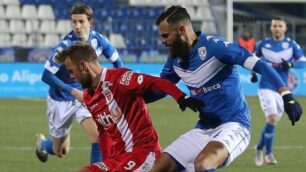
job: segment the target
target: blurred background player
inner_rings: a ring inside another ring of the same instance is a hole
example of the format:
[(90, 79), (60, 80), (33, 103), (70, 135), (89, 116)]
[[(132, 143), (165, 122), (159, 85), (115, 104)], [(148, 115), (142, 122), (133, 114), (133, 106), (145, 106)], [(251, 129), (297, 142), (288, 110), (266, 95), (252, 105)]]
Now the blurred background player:
[(256, 42), (251, 33), (248, 29), (245, 29), (241, 35), (241, 36), (238, 37), (238, 44), (245, 48), (251, 53), (253, 53), (255, 50)]
[(101, 67), (94, 49), (90, 45), (82, 44), (84, 45), (76, 44), (63, 51), (60, 55), (60, 61), (64, 62), (72, 78), (76, 79), (80, 83), (84, 89), (84, 94), (81, 93), (76, 96), (80, 101), (84, 100), (84, 102), (91, 113), (99, 129), (100, 143), (103, 156), (103, 161), (98, 162), (89, 165), (80, 170), (80, 172), (103, 172), (110, 171), (117, 172), (132, 171), (145, 172), (149, 170), (160, 153), (159, 139), (151, 121), (147, 107), (142, 97), (144, 92), (148, 90), (159, 90), (172, 96), (179, 104), (180, 108), (184, 109), (188, 107), (194, 110), (200, 109), (203, 105), (201, 101), (188, 97), (173, 84), (167, 80), (143, 74), (135, 73), (126, 68), (116, 69), (107, 69)]
[[(282, 17), (271, 19), (271, 24), (270, 29), (273, 35), (260, 41), (256, 49), (256, 55), (262, 59), (270, 64), (274, 68), (278, 75), (287, 86), (288, 82), (289, 69), (293, 67), (306, 67), (306, 59), (303, 52), (300, 47), (295, 41), (290, 38), (285, 36), (285, 33), (287, 29), (286, 22)], [(276, 164), (277, 162), (273, 154), (273, 142), (275, 138), (275, 127), (277, 123), (280, 119), (284, 110), (284, 105), (281, 97), (278, 93), (278, 88), (268, 82), (271, 78), (262, 75), (259, 85), (259, 89), (258, 94), (261, 106), (266, 118), (266, 123), (263, 128), (259, 142), (256, 147), (256, 151), (255, 164), (260, 167), (264, 162), (267, 164)], [(255, 82), (258, 80), (256, 75), (254, 72), (250, 81)], [(263, 151), (264, 147), (266, 149), (265, 156), (263, 156)]]
[[(299, 120), (302, 110), (298, 102), (294, 100), (292, 95), (276, 72), (266, 63), (250, 53), (242, 47), (232, 43), (226, 42), (221, 37), (209, 35), (203, 32), (194, 32), (190, 16), (184, 7), (178, 6), (171, 6), (164, 11), (156, 20), (162, 43), (169, 49), (169, 56), (161, 73), (161, 77), (168, 79), (175, 83), (183, 81), (190, 91), (192, 97), (201, 100), (205, 103), (205, 107), (200, 109), (199, 119), (195, 128), (182, 135), (164, 149), (164, 153), (157, 160), (150, 172), (190, 171), (203, 172), (215, 172), (217, 168), (226, 167), (245, 151), (250, 141), (250, 118), (249, 109), (244, 97), (241, 92), (239, 76), (238, 71), (235, 65), (239, 65), (247, 69), (256, 71), (266, 77), (269, 77), (272, 84), (277, 88), (285, 103), (287, 113), (292, 122)], [(147, 103), (163, 96), (151, 92), (151, 96), (146, 98)]]
[(74, 80), (70, 76), (65, 66), (56, 62), (55, 58), (58, 54), (58, 53), (67, 48), (76, 42), (81, 41), (85, 42), (88, 44), (92, 45), (98, 57), (102, 54), (113, 63), (113, 66), (117, 68), (123, 65), (122, 61), (116, 50), (108, 41), (105, 37), (91, 29), (93, 22), (93, 10), (87, 5), (79, 3), (72, 6), (70, 13), (73, 30), (62, 39), (54, 49), (54, 53), (46, 62), (44, 71), (42, 77), (42, 81), (49, 85), (49, 94), (47, 98), (47, 114), (51, 138), (45, 139), (43, 134), (37, 134), (36, 154), (40, 161), (46, 162), (49, 154), (59, 156), (57, 157), (62, 157), (68, 153), (70, 145), (70, 131), (73, 119), (76, 118), (77, 122), (81, 124), (92, 143), (91, 152), (91, 158), (90, 162), (93, 163), (101, 160), (101, 156), (98, 141), (98, 133), (97, 128), (93, 120), (91, 115), (85, 107), (80, 102), (75, 99), (75, 95), (80, 92), (81, 86)]

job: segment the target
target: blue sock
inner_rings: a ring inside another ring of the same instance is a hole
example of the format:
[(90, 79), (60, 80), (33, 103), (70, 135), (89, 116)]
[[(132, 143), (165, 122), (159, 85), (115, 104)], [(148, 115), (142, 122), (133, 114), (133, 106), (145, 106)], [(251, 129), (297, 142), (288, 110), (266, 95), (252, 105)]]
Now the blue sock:
[(91, 157), (90, 162), (91, 164), (97, 162), (102, 161), (102, 157), (100, 149), (100, 147), (99, 143), (92, 143), (91, 152)]
[(258, 150), (262, 150), (264, 148), (265, 144), (265, 134), (264, 136), (265, 132), (265, 128), (267, 127), (264, 127), (262, 131), (259, 143), (257, 145), (256, 149)]
[(266, 154), (268, 154), (272, 153), (272, 146), (274, 141), (275, 131), (275, 126), (267, 123), (265, 127), (265, 142), (266, 150)]
[(54, 155), (53, 146), (53, 140), (49, 138), (49, 139), (44, 140), (41, 144), (43, 148), (47, 151), (48, 154)]
[(202, 171), (203, 172), (216, 172), (216, 169), (210, 169)]

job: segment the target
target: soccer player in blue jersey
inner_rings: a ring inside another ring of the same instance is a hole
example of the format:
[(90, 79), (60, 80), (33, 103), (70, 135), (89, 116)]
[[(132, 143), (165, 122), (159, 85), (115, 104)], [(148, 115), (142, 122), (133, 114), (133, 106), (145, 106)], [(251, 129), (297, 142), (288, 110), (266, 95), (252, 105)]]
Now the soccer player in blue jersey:
[[(286, 29), (286, 23), (284, 19), (280, 17), (281, 18), (275, 18), (271, 20), (271, 25), (270, 29), (273, 35), (260, 41), (256, 49), (256, 55), (262, 59), (270, 64), (275, 70), (284, 83), (287, 85), (288, 81), (288, 77), (289, 69), (294, 66), (297, 67), (306, 67), (306, 59), (303, 52), (298, 44), (293, 40), (285, 36)], [(255, 158), (255, 164), (260, 167), (264, 163), (272, 165), (277, 163), (273, 153), (273, 142), (275, 138), (275, 127), (277, 123), (280, 119), (284, 110), (284, 105), (281, 97), (278, 93), (278, 88), (271, 84), (266, 76), (262, 76), (260, 81), (258, 94), (261, 106), (266, 118), (266, 122), (263, 128), (259, 142), (256, 147)], [(251, 80), (253, 82), (257, 82), (257, 76), (253, 72)], [(265, 147), (265, 156), (263, 156), (263, 150)]]
[[(204, 102), (205, 106), (199, 110), (199, 120), (193, 129), (182, 135), (165, 148), (160, 158), (157, 159), (154, 166), (152, 167), (151, 172), (163, 171), (185, 171), (208, 172), (215, 172), (217, 168), (226, 167), (238, 157), (248, 147), (250, 140), (250, 116), (249, 109), (244, 97), (241, 92), (240, 87), (239, 75), (236, 65), (239, 65), (247, 69), (257, 72), (266, 77), (270, 78), (271, 84), (278, 88), (284, 102), (286, 111), (290, 119), (294, 122), (298, 121), (302, 113), (301, 105), (294, 98), (274, 69), (239, 45), (227, 42), (221, 37), (209, 35), (203, 32), (195, 32), (192, 26), (191, 19), (186, 9), (180, 6), (171, 6), (158, 17), (156, 21), (163, 44), (168, 48), (170, 55), (161, 73), (161, 77), (168, 79), (175, 83), (182, 80), (190, 91), (191, 96)], [(146, 101), (151, 102), (163, 96), (157, 92), (153, 93), (147, 94)]]
[(70, 145), (70, 131), (72, 122), (74, 118), (79, 122), (92, 142), (90, 163), (101, 161), (100, 146), (98, 143), (98, 133), (96, 125), (93, 120), (91, 115), (87, 109), (78, 100), (82, 100), (82, 97), (77, 97), (81, 91), (81, 87), (79, 83), (71, 78), (69, 73), (64, 65), (56, 61), (56, 57), (58, 53), (74, 44), (75, 42), (82, 41), (92, 46), (99, 57), (102, 54), (113, 63), (113, 66), (117, 68), (123, 65), (121, 58), (116, 50), (108, 41), (105, 37), (91, 29), (93, 22), (93, 10), (88, 5), (79, 3), (72, 6), (70, 13), (73, 30), (69, 33), (57, 44), (51, 57), (46, 62), (44, 71), (42, 77), (42, 81), (49, 85), (49, 94), (47, 98), (47, 114), (51, 138), (46, 139), (43, 134), (38, 134), (36, 144), (36, 154), (39, 160), (43, 162), (46, 162), (48, 158), (48, 154), (55, 155), (59, 157), (62, 157), (68, 153)]

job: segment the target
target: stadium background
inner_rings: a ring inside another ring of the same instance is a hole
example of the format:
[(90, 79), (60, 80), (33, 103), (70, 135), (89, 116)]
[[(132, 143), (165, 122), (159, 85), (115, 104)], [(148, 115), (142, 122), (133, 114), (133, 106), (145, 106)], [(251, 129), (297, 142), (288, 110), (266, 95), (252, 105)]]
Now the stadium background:
[[(211, 34), (218, 34), (233, 42), (245, 29), (249, 29), (257, 41), (269, 35), (269, 24), (271, 17), (282, 15), (288, 20), (288, 35), (298, 41), (305, 53), (306, 47), (306, 0), (171, 0), (84, 0), (80, 1), (70, 0), (0, 0), (0, 154), (0, 172), (57, 171), (75, 171), (81, 166), (87, 163), (89, 150), (87, 140), (80, 126), (75, 124), (72, 133), (72, 151), (66, 158), (62, 159), (51, 158), (47, 164), (42, 164), (34, 157), (34, 135), (39, 131), (48, 132), (45, 114), (45, 97), (47, 93), (47, 86), (40, 79), (44, 63), (50, 54), (52, 48), (60, 39), (63, 35), (70, 31), (69, 9), (75, 2), (83, 2), (92, 6), (94, 10), (95, 20), (93, 29), (105, 35), (117, 49), (122, 57), (126, 67), (130, 67), (135, 71), (158, 75), (167, 56), (166, 50), (160, 43), (157, 29), (155, 25), (155, 19), (164, 8), (173, 4), (180, 4), (187, 8), (192, 17), (195, 29), (205, 31)], [(306, 121), (303, 117), (296, 127), (291, 128), (285, 116), (277, 127), (276, 154), (280, 164), (274, 167), (256, 168), (253, 163), (253, 147), (263, 124), (264, 120), (256, 95), (257, 85), (249, 82), (250, 73), (239, 67), (243, 93), (247, 96), (253, 116), (252, 142), (249, 149), (229, 168), (221, 171), (242, 172), (246, 171), (293, 172), (300, 172), (305, 170), (306, 139), (304, 133)], [(179, 111), (176, 104), (170, 100), (166, 99), (149, 105), (153, 120), (160, 136), (162, 145), (166, 146), (179, 135), (194, 125), (197, 115), (190, 111), (186, 114)], [(302, 105), (306, 105), (306, 69), (292, 70), (290, 83), (294, 93), (299, 96)], [(104, 58), (100, 57), (102, 64), (107, 67), (111, 66)], [(180, 83), (180, 87), (186, 91), (185, 87)]]
[[(92, 6), (94, 13), (94, 24), (93, 29), (103, 34), (117, 48), (127, 67), (140, 72), (158, 75), (167, 56), (167, 52), (165, 48), (160, 42), (157, 28), (154, 23), (156, 18), (164, 8), (172, 4), (180, 4), (187, 8), (193, 20), (195, 30), (202, 30), (211, 34), (217, 34), (235, 42), (240, 34), (247, 28), (257, 40), (269, 35), (269, 20), (275, 16), (284, 16), (288, 21), (288, 35), (297, 41), (305, 51), (306, 47), (306, 2), (299, 0), (292, 1), (258, 0), (175, 0), (171, 1), (165, 0), (85, 0), (81, 1), (69, 0), (62, 0), (60, 4), (55, 0), (0, 0), (0, 6), (0, 97), (45, 97), (47, 89), (46, 85), (40, 81), (41, 73), (45, 60), (50, 56), (52, 49), (61, 38), (71, 30), (69, 10), (74, 3), (83, 2)], [(294, 93), (298, 95), (306, 95), (306, 87), (306, 74), (304, 69), (291, 70), (290, 85)], [(250, 73), (240, 68), (243, 93), (247, 95), (256, 95), (257, 84), (251, 84), (249, 80)], [(102, 57), (98, 57), (107, 68), (108, 62)], [(185, 91), (188, 91), (180, 82), (179, 86)]]

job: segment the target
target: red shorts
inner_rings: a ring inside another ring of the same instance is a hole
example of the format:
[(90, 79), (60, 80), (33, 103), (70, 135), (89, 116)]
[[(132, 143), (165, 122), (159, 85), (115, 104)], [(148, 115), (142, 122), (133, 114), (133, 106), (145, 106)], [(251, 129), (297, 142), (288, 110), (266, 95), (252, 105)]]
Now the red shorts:
[(141, 149), (137, 149), (132, 152), (127, 152), (113, 158), (104, 159), (102, 162), (99, 162), (83, 167), (93, 172), (127, 172), (137, 170), (145, 172), (150, 170), (149, 169), (153, 166), (154, 161), (160, 156), (161, 152), (148, 151), (148, 150)]

